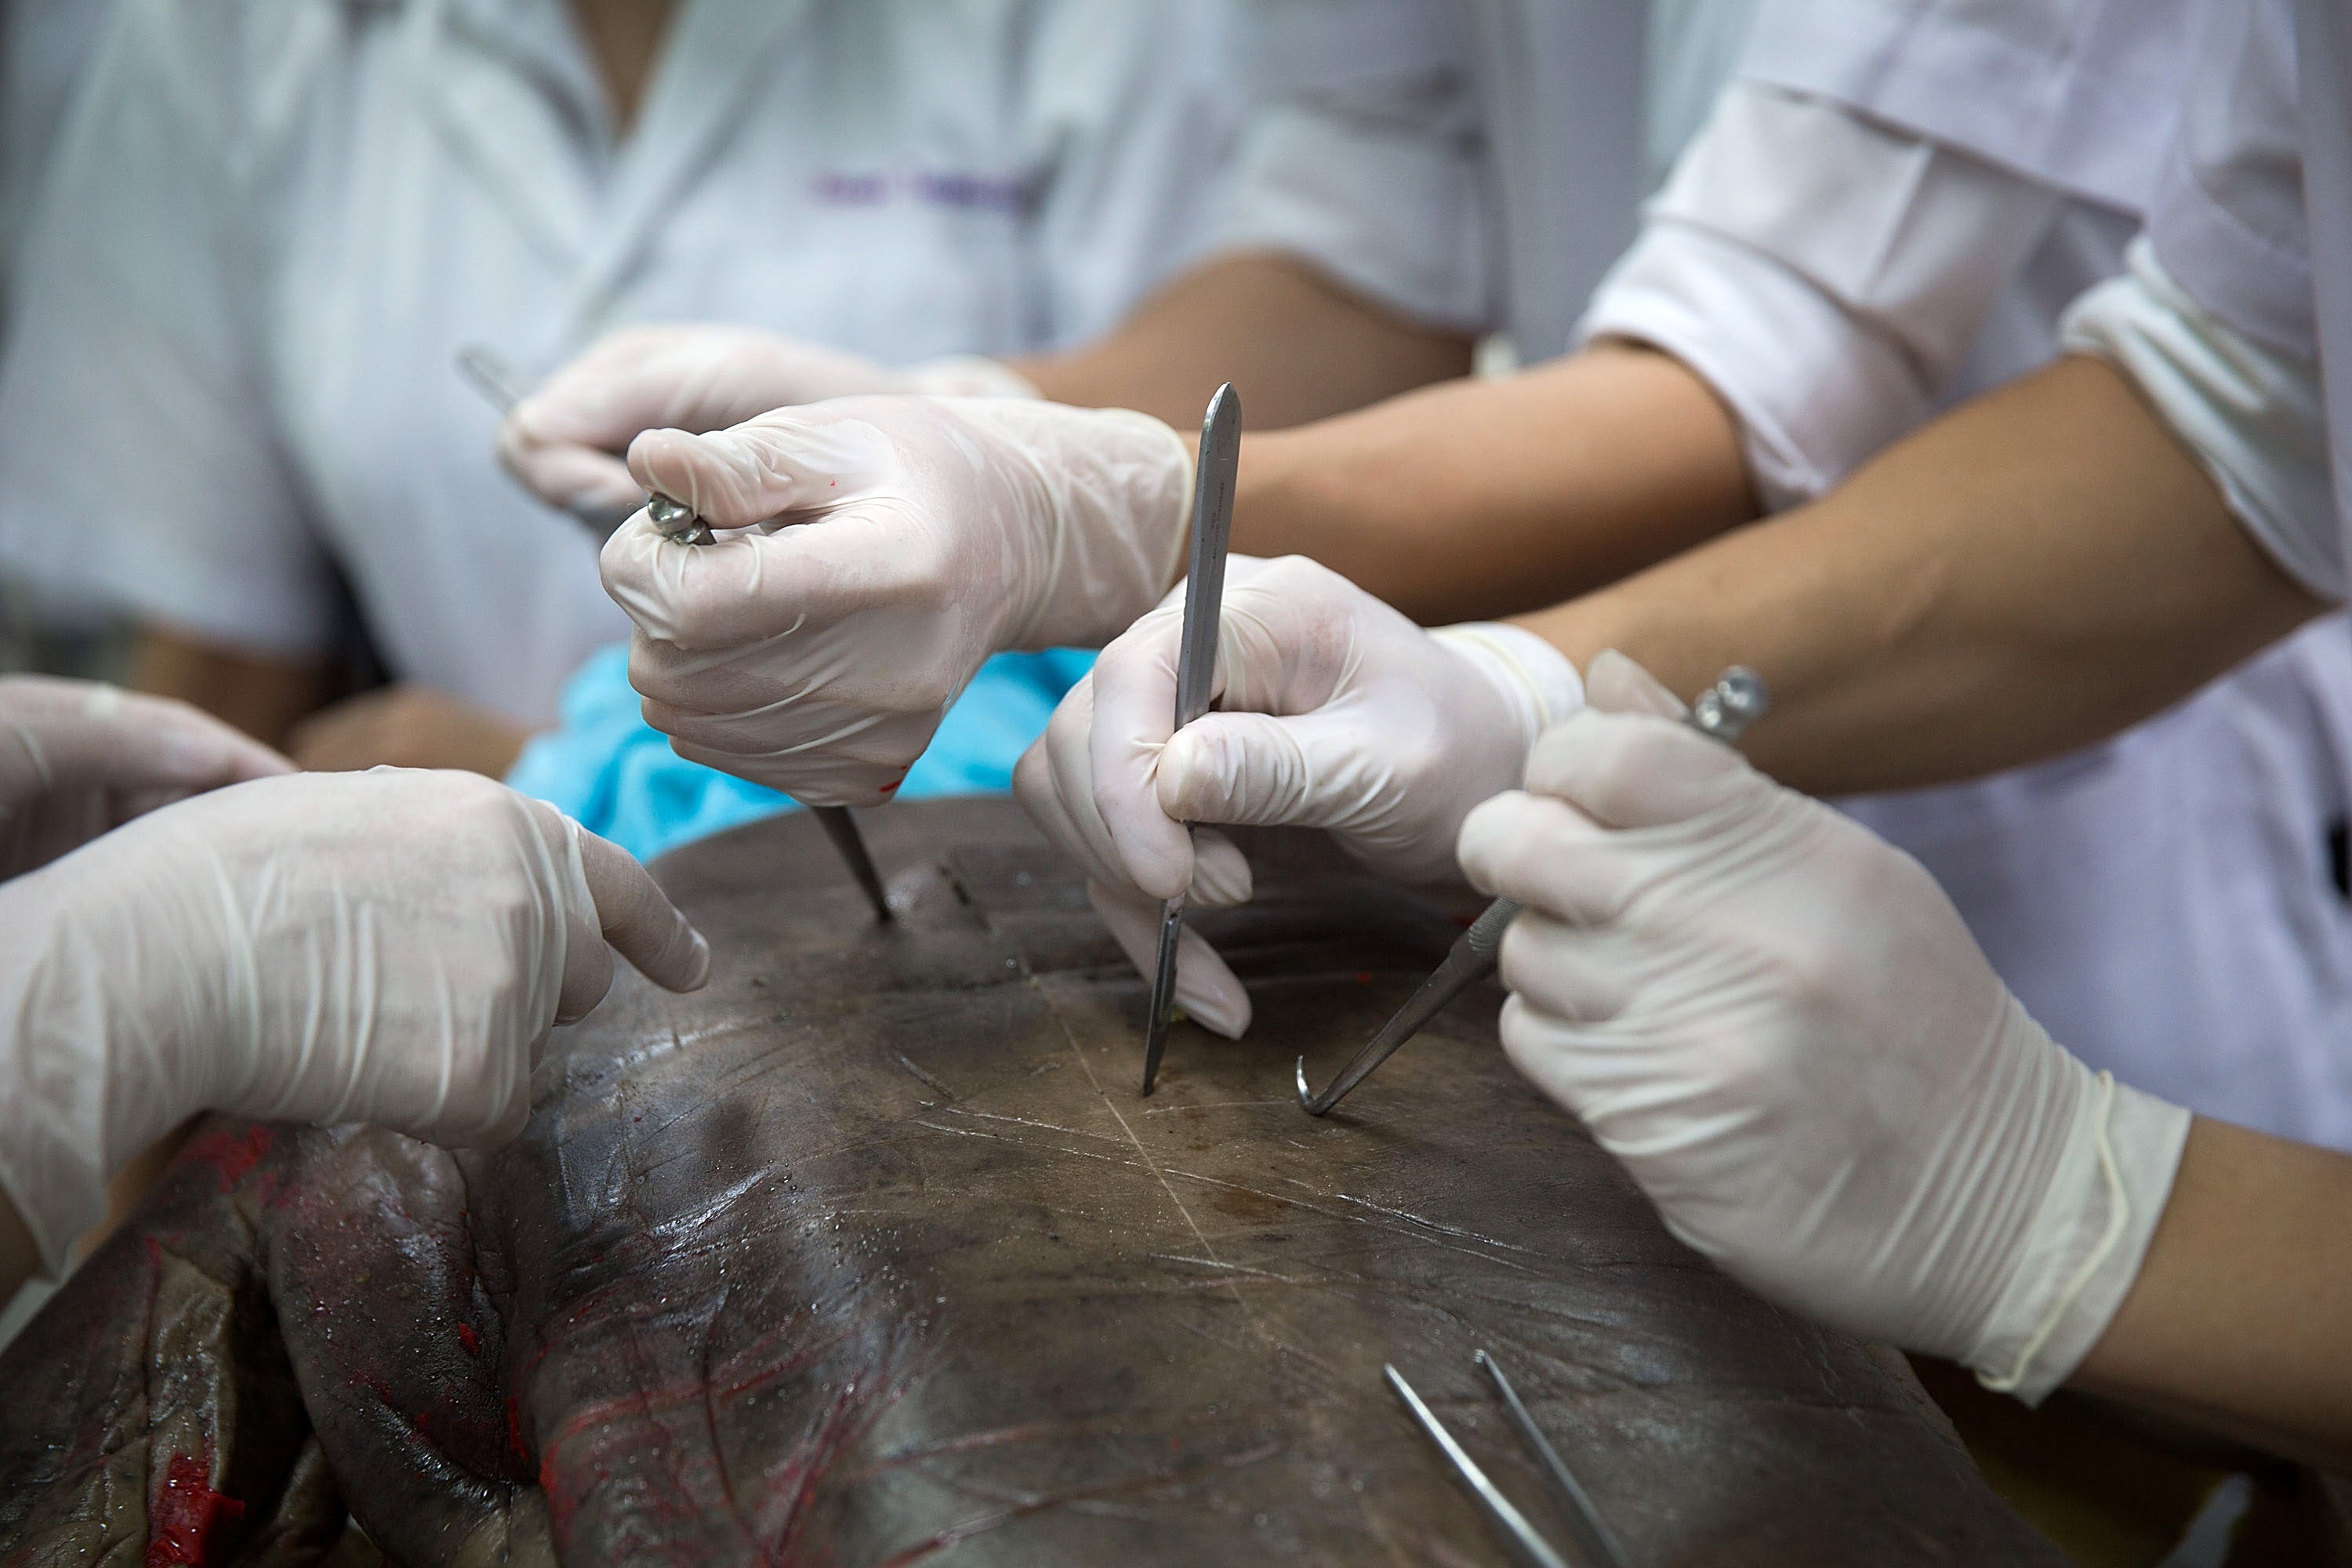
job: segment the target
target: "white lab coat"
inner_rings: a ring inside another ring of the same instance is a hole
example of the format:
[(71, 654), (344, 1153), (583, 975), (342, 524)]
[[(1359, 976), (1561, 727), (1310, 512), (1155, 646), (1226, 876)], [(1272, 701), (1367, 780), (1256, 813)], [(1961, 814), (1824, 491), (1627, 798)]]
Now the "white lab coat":
[[(2208, 467), (2255, 538), (2318, 594), (2344, 596), (2352, 546), (2352, 30), (2339, 0), (2252, 0), (2216, 7), (2200, 71), (2150, 210), (2147, 247), (2135, 254), (2132, 276), (2095, 291), (2072, 314), (2069, 338), (2122, 365)], [(2336, 1094), (2352, 1066), (2342, 1011), (2306, 1021), (2289, 1048), (2312, 1092)], [(2328, 706), (2308, 716), (2340, 758), (2344, 743), (2341, 709)], [(2340, 647), (2341, 617), (2325, 624)]]
[[(2154, 365), (2127, 363), (2235, 499), (2250, 528), (2287, 570), (2320, 594), (2342, 599), (2352, 587), (2352, 554), (2344, 534), (2352, 506), (2352, 291), (2344, 261), (2352, 252), (2352, 109), (2343, 98), (2352, 30), (2337, 6), (2264, 0), (2216, 9), (2205, 53), (2210, 60), (2169, 157), (2148, 226), (2153, 273), (2085, 304), (2084, 314), (2120, 316), (2121, 331), (2102, 333), (2102, 346), (2146, 336), (2145, 325), (2187, 326), (2190, 346), (2160, 342)], [(2239, 404), (2210, 419), (2185, 405), (2200, 396), (2210, 404)], [(2200, 363), (2196, 345), (2216, 351), (2212, 363)]]
[(1232, 247), (1263, 245), (1308, 257), (1343, 283), (1408, 316), (1469, 333), (1500, 333), (1522, 363), (1565, 353), (1583, 301), (1634, 233), (1641, 200), (1697, 124), (1746, 35), (1749, 0), (1246, 0), (1244, 56), (1258, 100), (1234, 206), (1220, 233)]
[[(1783, 505), (1801, 501), (1931, 412), (2048, 358), (2064, 301), (2120, 268), (2132, 221), (2155, 195), (2164, 146), (2196, 70), (2196, 16), (2174, 0), (1765, 0), (1726, 111), (1761, 93), (1846, 109), (1848, 168), (1794, 211), (1741, 211), (1792, 149), (1761, 144), (1773, 105), (1751, 101), (1709, 191), (1669, 191), (1626, 273), (1603, 290), (1588, 326), (1662, 339), (1691, 359), (1742, 413), (1760, 487)], [(2094, 1064), (2191, 1108), (2287, 1135), (2352, 1149), (2352, 1058), (2334, 1046), (2352, 1026), (2352, 913), (2331, 876), (2332, 842), (2352, 806), (2352, 644), (2341, 617), (2321, 624), (2113, 742), (1971, 784), (1842, 803), (1936, 872), (2005, 979), (2052, 1032)], [(1696, 309), (1676, 342), (1674, 264), (1652, 247), (1781, 308), (1708, 334)], [(1925, 139), (1907, 157), (1865, 144)], [(1971, 263), (1957, 272), (1934, 266), (1939, 247)], [(1692, 149), (1693, 165), (1709, 163), (1708, 132)]]
[[(1950, 402), (2032, 368), (2056, 352), (2058, 316), (2074, 294), (2118, 268), (2193, 69), (2188, 0), (1762, 0), (1712, 148), (1667, 184), (1637, 246), (1582, 326), (1658, 341), (1701, 370), (1742, 416), (1759, 486), (1782, 506), (1805, 500)], [(2058, 1037), (2095, 1063), (2189, 1106), (2284, 1133), (2352, 1149), (2352, 1058), (2330, 1047), (2352, 1025), (2352, 916), (2331, 879), (2330, 840), (2352, 797), (2352, 643), (2336, 624), (2310, 630), (2168, 715), (2102, 747), (1972, 784), (1845, 804), (1936, 871), (2006, 979)], [(1398, 133), (1415, 110), (1482, 200), (1431, 174), (1361, 221), (1356, 281), (1390, 256), (1411, 257), (1386, 289), (1465, 327), (1507, 329), (1536, 358), (1586, 303), (1579, 279), (1591, 233), (1617, 233), (1638, 151), (1670, 147), (1724, 42), (1749, 25), (1745, 5), (1654, 5), (1643, 136), (1632, 133), (1625, 98), (1557, 91), (1579, 47), (1630, 82), (1626, 12), (1529, 0), (1430, 0), (1412, 32), (1408, 0), (1380, 0), (1392, 18), (1350, 54), (1325, 49), (1320, 96), (1300, 93), (1296, 114), (1322, 113), (1321, 150)], [(1473, 106), (1468, 123), (1433, 128), (1448, 82)], [(1415, 219), (1457, 238), (1454, 251), (1409, 249)], [(1827, 169), (1812, 190), (1791, 186), (1790, 169)], [(1465, 212), (1484, 223), (1475, 245), (1458, 242)], [(1282, 0), (1295, 28), (1316, 0)]]
[(942, 353), (1017, 353), (1070, 343), (1102, 331), (1205, 245), (1240, 114), (1223, 71), (1222, 7), (1192, 0), (938, 0), (915, 7), (843, 0), (683, 0), (633, 136), (615, 146), (597, 82), (561, 0), (127, 0), (94, 68), (93, 104), (61, 150), (25, 270), (22, 323), (0, 384), (0, 562), (223, 641), (287, 654), (321, 651), (336, 633), (338, 568), (392, 668), (537, 726), (552, 721), (562, 682), (587, 652), (626, 634), (579, 525), (530, 501), (494, 464), (495, 414), (451, 369), (458, 347), (479, 342), (537, 375), (620, 323), (667, 319), (743, 321), (900, 363)]
[(25, 219), (76, 84), (109, 15), (110, 0), (0, 0), (0, 330), (5, 330), (7, 277), (24, 233)]

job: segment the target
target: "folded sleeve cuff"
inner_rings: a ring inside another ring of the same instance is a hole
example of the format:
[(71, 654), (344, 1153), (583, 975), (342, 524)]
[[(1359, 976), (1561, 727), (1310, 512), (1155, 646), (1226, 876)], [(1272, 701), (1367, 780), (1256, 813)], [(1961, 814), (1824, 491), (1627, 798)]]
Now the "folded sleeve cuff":
[(2143, 238), (2130, 247), (2126, 274), (2092, 289), (2069, 310), (2060, 331), (2065, 349), (2105, 359), (2131, 379), (2214, 480), (2240, 522), (2281, 568), (2317, 595), (2339, 602), (2347, 596), (2347, 574), (2334, 498), (2319, 363), (2235, 326), (2189, 298)]
[(1738, 240), (1687, 223), (1654, 219), (1601, 286), (1578, 331), (1580, 342), (1611, 336), (1644, 342), (1675, 356), (1707, 383), (1736, 417), (1751, 479), (1767, 510), (1778, 511), (1814, 499), (1864, 459), (1928, 416), (1932, 395), (1906, 356), (1792, 269)]

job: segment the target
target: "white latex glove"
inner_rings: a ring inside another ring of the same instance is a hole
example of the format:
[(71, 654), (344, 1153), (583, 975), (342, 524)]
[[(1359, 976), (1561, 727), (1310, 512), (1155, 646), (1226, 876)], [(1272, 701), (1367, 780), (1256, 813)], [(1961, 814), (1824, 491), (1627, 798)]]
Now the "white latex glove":
[(2050, 1039), (2002, 986), (1943, 892), (1917, 863), (1824, 805), (1774, 784), (1731, 750), (1658, 716), (1680, 706), (1628, 660), (1605, 654), (1587, 671), (1593, 710), (1545, 734), (1528, 760), (1527, 793), (1502, 795), (1474, 811), (1462, 832), (1462, 863), (1478, 887), (1528, 904), (1502, 945), (1503, 1043), (1519, 1070), (1582, 1120), (1644, 1186), (1676, 1235), (1761, 1293), (1796, 1310), (1868, 1337), (1968, 1363), (1987, 1384), (2036, 1401), (2072, 1373), (2123, 1300), (2167, 1198), (2189, 1115), (2092, 1071)]
[[(1203, 906), (1245, 902), (1254, 886), (1248, 864), (1228, 838), (1206, 829), (1189, 836), (1183, 823), (1284, 825), (1320, 828), (1377, 874), (1417, 883), (1455, 879), (1454, 845), (1464, 816), (1480, 801), (1517, 783), (1535, 736), (1580, 705), (1580, 682), (1566, 658), (1531, 632), (1481, 623), (1428, 631), (1329, 570), (1305, 558), (1230, 558), (1212, 712), (1171, 737), (1185, 592), (1181, 587), (1108, 647), (1015, 769), (1014, 792), (1037, 825), (1087, 869), (1092, 900), (1138, 969), (1149, 974), (1157, 949), (1160, 902), (1180, 891)], [(1244, 1031), (1252, 1013), (1245, 991), (1213, 949), (1188, 929), (1180, 940), (1177, 998), (1196, 1022), (1232, 1037)]]
[(820, 805), (868, 805), (889, 798), (979, 665), (998, 651), (1101, 643), (1150, 607), (1176, 575), (1186, 540), (1192, 460), (1173, 430), (1142, 415), (999, 399), (856, 398), (770, 413), (716, 435), (650, 431), (631, 447), (631, 468), (643, 484), (691, 505), (716, 528), (738, 530), (701, 547), (666, 540), (640, 515), (614, 533), (601, 557), (605, 587), (636, 622), (629, 671), (649, 723), (670, 735), (678, 754)]
[(675, 324), (628, 328), (608, 335), (557, 371), (513, 408), (499, 428), (501, 460), (523, 483), (554, 505), (626, 511), (647, 499), (621, 455), (646, 429), (674, 428), (700, 433), (724, 429), (772, 409), (848, 395), (895, 394), (1035, 398), (1038, 390), (1019, 374), (991, 359), (959, 355), (900, 369), (803, 340), (737, 325)]
[(147, 811), (213, 788), (291, 771), (293, 765), (278, 753), (184, 702), (128, 693), (110, 685), (36, 676), (0, 676), (0, 879), (34, 869)]
[(326, 1123), (364, 1120), (446, 1144), (490, 1144), (512, 1136), (528, 1118), (530, 1076), (551, 1025), (582, 1017), (604, 996), (613, 973), (608, 941), (653, 981), (675, 990), (700, 985), (709, 964), (705, 943), (630, 857), (549, 807), (472, 773), (378, 770), (368, 773), (300, 774), (237, 785), (159, 810), (0, 889), (0, 1014), (10, 1025), (0, 1052), (0, 1179), (53, 1270), (74, 1237), (102, 1216), (109, 1176), (179, 1121), (202, 1110)]

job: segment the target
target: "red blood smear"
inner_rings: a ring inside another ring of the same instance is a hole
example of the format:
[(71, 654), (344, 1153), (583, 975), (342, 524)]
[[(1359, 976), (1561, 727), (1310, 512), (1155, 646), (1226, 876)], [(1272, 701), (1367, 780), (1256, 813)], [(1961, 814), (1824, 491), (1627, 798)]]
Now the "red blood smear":
[(1363, 971), (1358, 971), (1354, 976), (1355, 983), (1360, 985), (1369, 985), (1373, 983), (1374, 977), (1372, 972)]
[(178, 1564), (205, 1565), (212, 1531), (220, 1519), (242, 1516), (246, 1504), (214, 1491), (209, 1485), (210, 1465), (186, 1456), (174, 1454), (168, 1464), (163, 1485), (151, 1512), (149, 1541), (145, 1556), (146, 1568), (167, 1568)]
[(539, 1470), (538, 1481), (549, 1511), (551, 1530), (559, 1548), (569, 1542), (572, 1532), (577, 1500), (570, 1492), (560, 1486), (555, 1466), (555, 1453), (551, 1450), (541, 1461)]
[(470, 1324), (461, 1323), (457, 1327), (457, 1331), (459, 1342), (468, 1355), (479, 1355), (479, 1342), (478, 1333)]
[(183, 1152), (183, 1157), (210, 1165), (219, 1177), (221, 1191), (227, 1191), (254, 1168), (273, 1145), (275, 1134), (268, 1127), (255, 1126), (241, 1138), (224, 1133), (209, 1133), (191, 1140)]
[(527, 1466), (530, 1462), (530, 1456), (522, 1436), (519, 1416), (519, 1395), (509, 1394), (506, 1399), (506, 1410), (508, 1439), (514, 1455)]
[(904, 782), (904, 774), (901, 777), (881, 787), (880, 793), (887, 796), (892, 795), (900, 788)]

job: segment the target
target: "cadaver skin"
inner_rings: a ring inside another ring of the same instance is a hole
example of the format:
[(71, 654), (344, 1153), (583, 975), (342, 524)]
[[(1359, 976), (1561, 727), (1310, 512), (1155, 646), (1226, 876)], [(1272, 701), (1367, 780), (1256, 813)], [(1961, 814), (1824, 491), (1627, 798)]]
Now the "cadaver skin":
[(1328, 1078), (1445, 949), (1461, 912), (1340, 870), (1264, 871), (1255, 905), (1202, 920), (1254, 990), (1257, 1022), (1239, 1043), (1179, 1026), (1155, 1097), (1138, 1096), (1144, 990), (1088, 910), (1080, 881), (1001, 800), (891, 806), (864, 817), (902, 914), (878, 925), (805, 815), (756, 825), (670, 856), (657, 874), (714, 943), (712, 984), (676, 998), (625, 973), (604, 1008), (550, 1044), (527, 1132), (502, 1151), (454, 1154), (383, 1132), (206, 1121), (152, 1195), (0, 1360), (0, 1564), (310, 1563), (354, 1521), (394, 1563), (905, 1564), (1503, 1563), (1503, 1548), (1380, 1381), (1394, 1361), (1522, 1508), (1559, 1540), (1568, 1535), (1471, 1363), (1492, 1349), (1640, 1564), (2060, 1563), (1990, 1491), (1899, 1360), (1773, 1310), (1673, 1241), (1620, 1166), (1512, 1073), (1495, 1042), (1496, 993), (1466, 997), (1326, 1121), (1303, 1116), (1289, 1089), (1295, 1056)]

